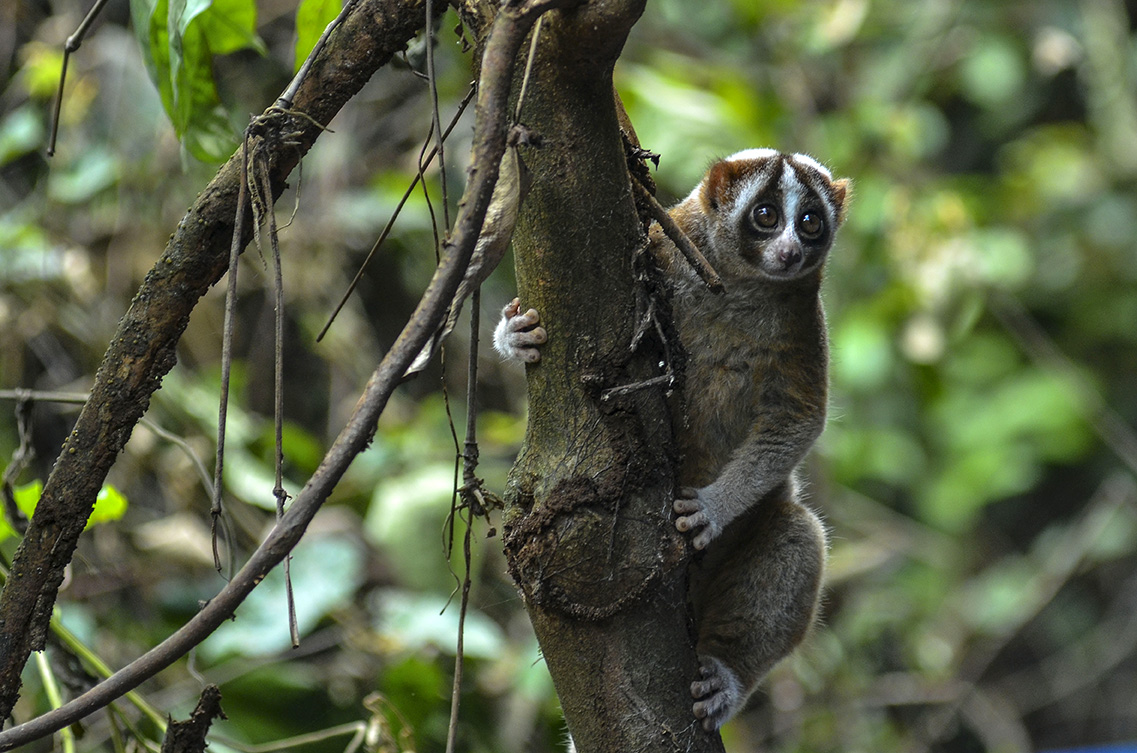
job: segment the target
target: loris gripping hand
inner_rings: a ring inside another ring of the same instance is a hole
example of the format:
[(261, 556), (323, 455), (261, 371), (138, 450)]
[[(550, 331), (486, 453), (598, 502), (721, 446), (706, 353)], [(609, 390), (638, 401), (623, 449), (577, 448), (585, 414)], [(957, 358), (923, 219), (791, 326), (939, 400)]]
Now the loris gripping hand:
[(698, 550), (706, 548), (722, 531), (722, 526), (714, 514), (714, 507), (707, 498), (709, 488), (697, 489), (690, 487), (684, 487), (679, 490), (678, 496), (673, 504), (674, 512), (679, 516), (675, 522), (676, 529), (691, 536), (693, 546)]
[(502, 318), (495, 329), (494, 336), (494, 347), (503, 358), (528, 363), (536, 363), (542, 358), (538, 346), (547, 342), (547, 331), (541, 326), (538, 312), (531, 308), (520, 314), (520, 301), (516, 297), (503, 309)]

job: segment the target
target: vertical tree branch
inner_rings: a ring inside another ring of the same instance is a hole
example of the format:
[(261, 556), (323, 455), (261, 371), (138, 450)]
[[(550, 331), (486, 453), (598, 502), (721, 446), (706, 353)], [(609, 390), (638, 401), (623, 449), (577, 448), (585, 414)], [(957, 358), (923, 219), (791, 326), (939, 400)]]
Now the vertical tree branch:
[(525, 152), (535, 177), (514, 238), (520, 295), (525, 306), (537, 307), (549, 335), (541, 362), (528, 368), (530, 415), (525, 444), (509, 481), (504, 537), (511, 573), (519, 584), (579, 752), (722, 751), (718, 736), (704, 733), (692, 714), (689, 686), (697, 668), (686, 616), (685, 545), (670, 523), (674, 461), (670, 417), (662, 386), (603, 394), (609, 389), (658, 377), (662, 346), (649, 336), (632, 349), (638, 292), (633, 260), (644, 248), (644, 230), (635, 208), (613, 96), (612, 69), (630, 29), (643, 10), (643, 0), (596, 0), (546, 21), (521, 120), (540, 135), (545, 146)]

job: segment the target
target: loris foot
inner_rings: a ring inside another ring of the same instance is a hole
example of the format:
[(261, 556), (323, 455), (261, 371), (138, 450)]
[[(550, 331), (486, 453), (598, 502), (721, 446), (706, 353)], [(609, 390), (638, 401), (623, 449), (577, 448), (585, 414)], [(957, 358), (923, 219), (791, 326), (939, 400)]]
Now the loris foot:
[(520, 314), (520, 301), (516, 297), (503, 310), (503, 315), (494, 332), (494, 348), (505, 358), (534, 364), (540, 360), (541, 354), (537, 346), (544, 344), (547, 340), (546, 330), (540, 326), (540, 318), (538, 312), (531, 308)]
[(713, 657), (700, 658), (700, 667), (697, 680), (691, 684), (691, 692), (696, 701), (693, 705), (693, 713), (701, 722), (704, 729), (710, 732), (718, 729), (740, 709), (745, 700), (742, 686), (736, 675), (719, 660)]

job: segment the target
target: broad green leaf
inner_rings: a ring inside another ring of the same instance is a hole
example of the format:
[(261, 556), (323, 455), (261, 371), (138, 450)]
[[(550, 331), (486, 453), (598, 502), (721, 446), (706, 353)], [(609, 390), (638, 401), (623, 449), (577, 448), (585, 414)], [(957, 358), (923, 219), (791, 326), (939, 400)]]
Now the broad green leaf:
[(320, 36), (329, 23), (335, 19), (342, 10), (342, 0), (301, 0), (296, 13), (296, 37), (294, 71), (298, 70), (314, 47)]
[(151, 78), (158, 90), (163, 106), (167, 113), (173, 120), (173, 89), (170, 74), (170, 51), (169, 36), (165, 20), (168, 14), (167, 0), (131, 0), (132, 24), (141, 49), (143, 59)]
[[(459, 627), (458, 606), (442, 595), (423, 594), (391, 589), (376, 593), (378, 608), (375, 628), (378, 635), (394, 650), (421, 651), (435, 649), (453, 655)], [(469, 657), (491, 659), (502, 655), (505, 647), (505, 637), (500, 628), (488, 616), (470, 607), (465, 617), (464, 628), (464, 654)]]
[(41, 116), (30, 104), (10, 112), (0, 123), (0, 166), (5, 165), (17, 158), (33, 151), (40, 147), (44, 140), (45, 130)]
[(187, 0), (185, 9), (179, 22), (179, 29), (182, 34), (186, 34), (191, 24), (199, 25), (208, 41), (209, 49), (213, 55), (222, 55), (250, 48), (261, 54), (267, 54), (267, 49), (255, 32), (257, 16), (255, 3), (248, 0)]
[(113, 152), (102, 146), (94, 146), (82, 153), (74, 163), (51, 173), (48, 183), (48, 194), (54, 201), (66, 204), (78, 205), (87, 202), (100, 193), (116, 184), (119, 178), (120, 166), (118, 159)]
[(219, 162), (232, 152), (238, 142), (238, 134), (219, 98), (213, 76), (214, 56), (248, 48), (264, 53), (264, 45), (255, 34), (256, 8), (252, 0), (132, 0), (132, 16), (147, 68), (158, 89), (164, 107), (183, 145), (197, 159), (208, 162)]
[(13, 494), (17, 507), (26, 515), (31, 516), (34, 512), (43, 491), (43, 483), (38, 479), (25, 485), (14, 487)]

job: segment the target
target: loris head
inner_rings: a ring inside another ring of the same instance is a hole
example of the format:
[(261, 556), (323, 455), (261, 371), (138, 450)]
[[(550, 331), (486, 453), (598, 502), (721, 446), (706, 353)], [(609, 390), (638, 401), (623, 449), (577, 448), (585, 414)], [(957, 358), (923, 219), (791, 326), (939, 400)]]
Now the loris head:
[(819, 269), (824, 262), (838, 228), (844, 220), (849, 196), (849, 182), (844, 179), (835, 180), (828, 169), (805, 154), (785, 154), (772, 149), (752, 149), (737, 153), (713, 165), (690, 198), (696, 198), (708, 223), (704, 228), (713, 247), (713, 262), (723, 275), (786, 280), (801, 278)]

